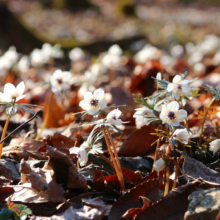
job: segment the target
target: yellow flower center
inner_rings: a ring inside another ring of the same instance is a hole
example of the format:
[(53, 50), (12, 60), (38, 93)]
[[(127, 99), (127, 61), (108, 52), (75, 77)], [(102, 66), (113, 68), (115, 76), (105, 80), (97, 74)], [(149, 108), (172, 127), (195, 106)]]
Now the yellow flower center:
[(98, 109), (100, 106), (100, 99), (95, 97), (92, 97), (89, 101), (89, 105), (91, 109)]

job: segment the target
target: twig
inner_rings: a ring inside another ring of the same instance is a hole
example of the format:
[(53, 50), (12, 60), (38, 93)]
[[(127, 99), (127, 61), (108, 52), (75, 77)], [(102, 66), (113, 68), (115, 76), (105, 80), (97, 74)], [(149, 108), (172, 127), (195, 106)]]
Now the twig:
[(6, 140), (7, 139), (18, 130), (25, 125), (31, 121), (35, 118), (43, 113), (43, 111), (41, 110), (39, 111), (28, 120), (19, 126), (8, 135), (2, 140), (1, 139), (0, 144)]

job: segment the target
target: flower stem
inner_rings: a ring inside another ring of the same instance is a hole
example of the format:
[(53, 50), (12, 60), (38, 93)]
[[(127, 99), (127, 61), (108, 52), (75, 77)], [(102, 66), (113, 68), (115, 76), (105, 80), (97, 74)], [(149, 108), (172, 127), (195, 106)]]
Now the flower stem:
[(49, 118), (50, 108), (51, 103), (53, 95), (53, 94), (51, 91), (49, 99), (47, 103), (47, 108), (44, 110), (46, 110), (43, 123), (41, 127), (41, 129), (37, 136), (36, 136), (35, 140), (39, 140), (43, 131), (45, 128), (47, 124)]
[[(170, 165), (168, 164), (166, 168), (166, 179), (165, 188), (164, 195), (165, 197), (168, 193), (169, 189), (169, 184), (170, 170)], [(169, 160), (171, 149), (170, 144), (169, 143), (168, 147), (167, 156)]]
[(171, 158), (169, 160), (174, 163), (175, 167), (175, 172), (174, 170), (175, 174), (175, 178), (173, 184), (172, 189), (175, 189), (176, 187), (177, 180), (178, 176), (178, 167), (179, 169), (177, 161)]
[(106, 142), (110, 155), (112, 159), (112, 160), (116, 173), (117, 176), (120, 184), (121, 190), (124, 191), (125, 189), (125, 187), (123, 179), (122, 179), (116, 163), (114, 156), (112, 152), (110, 144), (108, 140), (107, 134), (106, 133), (104, 125), (102, 128), (103, 130), (104, 135)]
[(111, 144), (113, 148), (114, 153), (116, 160), (116, 161), (119, 171), (120, 174), (123, 182), (123, 185), (126, 185), (124, 183), (124, 179), (123, 175), (122, 170), (118, 156), (115, 145), (109, 130), (107, 126), (106, 128), (107, 132), (110, 139)]
[[(3, 132), (1, 138), (2, 141), (5, 137), (9, 122), (10, 118), (11, 117), (7, 116), (7, 119), (4, 126)], [(3, 141), (0, 145), (0, 158), (1, 160), (2, 151), (4, 142)]]
[(98, 156), (105, 160), (107, 162), (113, 167), (114, 167), (113, 163), (106, 157), (104, 155), (100, 154), (98, 154)]
[(209, 108), (210, 108), (216, 99), (214, 97), (209, 104), (203, 117), (202, 125), (200, 133), (199, 144), (200, 146), (202, 141), (202, 136), (204, 128), (204, 126), (206, 119)]
[[(157, 142), (156, 151), (155, 149), (154, 163), (158, 160), (158, 151), (157, 150), (160, 146), (161, 142), (161, 138), (159, 138), (159, 140)], [(154, 167), (152, 171), (153, 173), (154, 169)]]

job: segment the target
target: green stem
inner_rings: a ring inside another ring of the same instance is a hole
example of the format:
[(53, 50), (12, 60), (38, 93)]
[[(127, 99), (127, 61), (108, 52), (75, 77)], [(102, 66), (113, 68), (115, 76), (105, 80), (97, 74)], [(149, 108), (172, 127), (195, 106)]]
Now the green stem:
[[(7, 116), (7, 119), (4, 126), (3, 132), (1, 138), (1, 142), (5, 137), (8, 126), (10, 118), (11, 117)], [(0, 145), (0, 158), (1, 160), (2, 151), (4, 142), (3, 141)]]
[(204, 128), (204, 126), (206, 119), (209, 108), (210, 108), (216, 99), (217, 98), (213, 98), (209, 104), (203, 117), (202, 126), (201, 128), (199, 141), (199, 145), (201, 145), (202, 140), (202, 136)]
[(52, 102), (53, 93), (51, 92), (48, 103), (47, 102), (47, 106), (45, 114), (43, 123), (40, 131), (36, 137), (35, 139), (36, 141), (40, 139), (41, 135), (47, 124), (49, 117), (50, 110), (51, 100)]

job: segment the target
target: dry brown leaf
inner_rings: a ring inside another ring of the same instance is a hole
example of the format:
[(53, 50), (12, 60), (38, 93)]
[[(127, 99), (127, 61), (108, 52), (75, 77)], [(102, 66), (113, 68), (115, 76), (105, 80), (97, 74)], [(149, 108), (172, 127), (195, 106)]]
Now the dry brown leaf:
[(49, 169), (31, 168), (29, 164), (22, 160), (21, 162), (20, 169), (21, 175), (22, 173), (21, 179), (21, 183), (31, 182), (31, 187), (39, 193), (43, 194), (45, 198), (48, 198), (48, 201), (58, 202), (59, 201), (65, 201), (63, 195), (65, 192), (61, 185), (57, 184), (53, 178), (55, 172), (51, 169)]
[(74, 206), (70, 206), (67, 210), (62, 213), (48, 217), (44, 217), (36, 216), (31, 218), (31, 220), (92, 220), (101, 220), (105, 214), (107, 212), (108, 208), (100, 198), (96, 198), (92, 199), (83, 199), (83, 206), (79, 208), (74, 208)]

